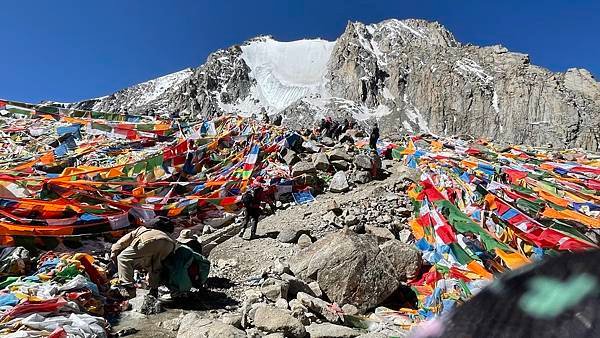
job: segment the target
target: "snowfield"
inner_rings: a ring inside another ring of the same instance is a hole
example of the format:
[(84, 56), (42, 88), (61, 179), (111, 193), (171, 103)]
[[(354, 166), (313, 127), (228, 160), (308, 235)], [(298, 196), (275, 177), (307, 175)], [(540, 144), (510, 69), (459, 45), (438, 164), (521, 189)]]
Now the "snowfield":
[(252, 96), (257, 99), (266, 106), (271, 107), (276, 112), (281, 111), (297, 100), (312, 94), (317, 94), (323, 97), (329, 96), (325, 87), (326, 79), (327, 64), (331, 55), (335, 42), (318, 39), (310, 40), (301, 40), (289, 42), (279, 42), (268, 37), (241, 47), (243, 52), (242, 57), (251, 70), (250, 75), (257, 81), (257, 85), (252, 92)]

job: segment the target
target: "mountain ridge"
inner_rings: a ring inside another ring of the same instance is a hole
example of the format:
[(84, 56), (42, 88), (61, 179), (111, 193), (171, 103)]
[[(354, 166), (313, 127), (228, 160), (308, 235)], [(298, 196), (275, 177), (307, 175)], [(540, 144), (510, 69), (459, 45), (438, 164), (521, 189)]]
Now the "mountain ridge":
[(79, 102), (72, 106), (83, 109), (113, 111), (134, 110), (148, 114), (179, 112), (183, 118), (200, 119), (224, 113), (255, 114), (283, 114), (285, 123), (293, 127), (306, 127), (326, 115), (339, 119), (351, 116), (367, 124), (377, 120), (382, 127), (382, 134), (394, 135), (425, 132), (450, 135), (465, 134), (489, 138), (505, 143), (550, 144), (558, 148), (577, 147), (597, 151), (600, 144), (600, 85), (587, 70), (573, 68), (563, 72), (554, 72), (531, 64), (528, 54), (512, 52), (500, 45), (482, 47), (461, 43), (440, 23), (416, 19), (399, 20), (390, 19), (370, 25), (349, 21), (342, 35), (334, 41), (311, 39), (281, 42), (269, 36), (261, 36), (210, 54), (204, 64), (121, 90), (106, 97)]

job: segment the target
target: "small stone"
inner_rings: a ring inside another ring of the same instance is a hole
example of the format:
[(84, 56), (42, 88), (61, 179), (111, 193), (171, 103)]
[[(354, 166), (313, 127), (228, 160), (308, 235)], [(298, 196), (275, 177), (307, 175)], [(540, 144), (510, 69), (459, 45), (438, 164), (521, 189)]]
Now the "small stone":
[(245, 293), (245, 302), (249, 305), (251, 305), (260, 301), (262, 297), (262, 293), (258, 291), (254, 290), (246, 290)]
[(371, 162), (371, 158), (368, 156), (363, 154), (359, 154), (354, 157), (354, 161), (353, 162), (355, 166), (358, 170), (364, 171), (368, 171), (371, 170), (372, 163)]
[(268, 278), (268, 279), (264, 281), (261, 287), (261, 292), (268, 300), (275, 301), (279, 298), (287, 298), (288, 290), (290, 285), (286, 282), (272, 278)]
[(297, 298), (299, 302), (310, 310), (323, 317), (330, 322), (338, 322), (340, 319), (339, 315), (333, 311), (331, 305), (325, 301), (319, 298), (314, 297), (308, 294), (302, 292), (298, 292)]
[(395, 239), (394, 235), (389, 229), (380, 227), (372, 226), (369, 225), (364, 228), (366, 228), (366, 232), (377, 237), (380, 244), (386, 241)]
[(300, 321), (292, 316), (288, 311), (272, 307), (265, 306), (258, 309), (257, 310), (254, 317), (254, 325), (261, 330), (270, 333), (282, 332), (286, 337), (297, 338), (302, 338), (306, 336), (306, 332), (305, 328)]
[(283, 243), (293, 243), (297, 241), (301, 234), (306, 234), (310, 233), (310, 231), (306, 229), (284, 228), (279, 233), (277, 237), (277, 240)]
[(341, 170), (345, 171), (349, 169), (350, 167), (350, 166), (349, 162), (340, 160), (341, 161), (332, 161), (331, 163), (336, 170)]
[(225, 313), (221, 316), (220, 320), (225, 324), (231, 325), (237, 328), (242, 328), (241, 324), (242, 320), (242, 315), (238, 313)]
[(292, 177), (296, 177), (300, 176), (304, 174), (311, 174), (316, 173), (316, 169), (313, 163), (304, 161), (303, 161), (296, 163), (292, 168)]
[(342, 149), (340, 148), (335, 148), (329, 155), (329, 159), (332, 161), (341, 161), (348, 162), (352, 161), (352, 156), (350, 155)]
[(351, 304), (344, 304), (346, 305), (342, 306), (342, 311), (343, 311), (345, 315), (355, 315), (359, 314), (357, 307)]
[(371, 181), (371, 175), (369, 172), (365, 171), (359, 171), (355, 172), (352, 180), (354, 183), (361, 184), (365, 184)]
[(289, 286), (288, 291), (288, 295), (295, 298), (299, 291), (300, 292), (304, 292), (309, 294), (314, 295), (311, 288), (307, 283), (302, 280), (295, 277), (289, 274), (282, 274), (281, 279), (286, 282)]
[(279, 258), (280, 259), (275, 260), (275, 262), (273, 265), (273, 271), (277, 274), (291, 273), (290, 267), (288, 263)]
[(347, 215), (344, 220), (344, 224), (348, 226), (352, 226), (358, 224), (359, 222), (358, 218), (354, 215)]
[(331, 199), (329, 200), (328, 200), (326, 205), (327, 211), (332, 211), (335, 213), (339, 212), (340, 210), (340, 208), (336, 200), (335, 199)]
[(332, 211), (328, 211), (323, 217), (322, 215), (322, 220), (328, 223), (329, 224), (334, 224), (335, 222), (336, 216), (334, 212)]
[(312, 241), (311, 237), (305, 234), (302, 234), (298, 240), (297, 244), (303, 249), (309, 247), (312, 243)]
[(313, 163), (316, 169), (322, 171), (328, 171), (331, 165), (327, 156), (325, 153), (319, 153), (315, 155)]
[(331, 147), (335, 145), (335, 144), (334, 140), (328, 137), (322, 137), (321, 140), (321, 144), (326, 145), (324, 146)]
[(283, 299), (284, 298), (280, 298), (275, 301), (275, 307), (286, 310), (288, 309), (288, 304), (287, 300)]
[(318, 282), (315, 281), (308, 284), (308, 285), (312, 292), (314, 296), (318, 297), (319, 298), (323, 297), (323, 294)]
[(348, 191), (350, 187), (348, 182), (347, 179), (345, 172), (341, 171), (337, 171), (334, 175), (330, 183), (329, 190), (332, 192), (337, 193), (344, 192)]
[(337, 325), (329, 323), (323, 323), (321, 324), (312, 324), (306, 327), (306, 331), (310, 334), (310, 338), (352, 338), (360, 336), (362, 334), (361, 332), (345, 326)]
[(412, 233), (411, 231), (407, 229), (404, 229), (399, 232), (399, 240), (404, 243), (408, 244), (412, 235)]

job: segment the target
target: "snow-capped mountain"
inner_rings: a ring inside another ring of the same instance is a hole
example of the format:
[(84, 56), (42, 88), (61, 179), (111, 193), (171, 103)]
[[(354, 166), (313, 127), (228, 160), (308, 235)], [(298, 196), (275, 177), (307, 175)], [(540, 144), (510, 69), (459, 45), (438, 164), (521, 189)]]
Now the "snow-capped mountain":
[(600, 144), (600, 85), (587, 70), (571, 69), (564, 73), (555, 73), (531, 64), (528, 55), (510, 52), (502, 46), (479, 47), (460, 43), (440, 23), (409, 19), (405, 20), (391, 20), (369, 25), (349, 21), (344, 33), (334, 42), (318, 39), (281, 42), (269, 37), (259, 37), (246, 42), (211, 54), (205, 64), (193, 69), (188, 69), (134, 86), (105, 97), (85, 101), (75, 104), (78, 108), (108, 111), (124, 111), (157, 114), (177, 111), (183, 116), (193, 120), (224, 113), (248, 114), (266, 112), (271, 115), (282, 114), (286, 124), (305, 128), (327, 114), (339, 119), (349, 116), (367, 123), (377, 120), (383, 132), (389, 135), (425, 132), (441, 134), (466, 134), (510, 143), (551, 144), (557, 147), (580, 147), (597, 151)]

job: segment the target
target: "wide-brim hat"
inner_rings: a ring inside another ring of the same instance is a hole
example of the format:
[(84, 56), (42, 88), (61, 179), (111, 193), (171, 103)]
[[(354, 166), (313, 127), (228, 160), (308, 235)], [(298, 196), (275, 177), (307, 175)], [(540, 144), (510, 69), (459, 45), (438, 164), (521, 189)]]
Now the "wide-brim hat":
[(182, 230), (179, 236), (176, 240), (181, 243), (189, 243), (194, 241), (198, 241), (198, 236), (193, 234), (193, 232), (189, 229), (186, 229)]

